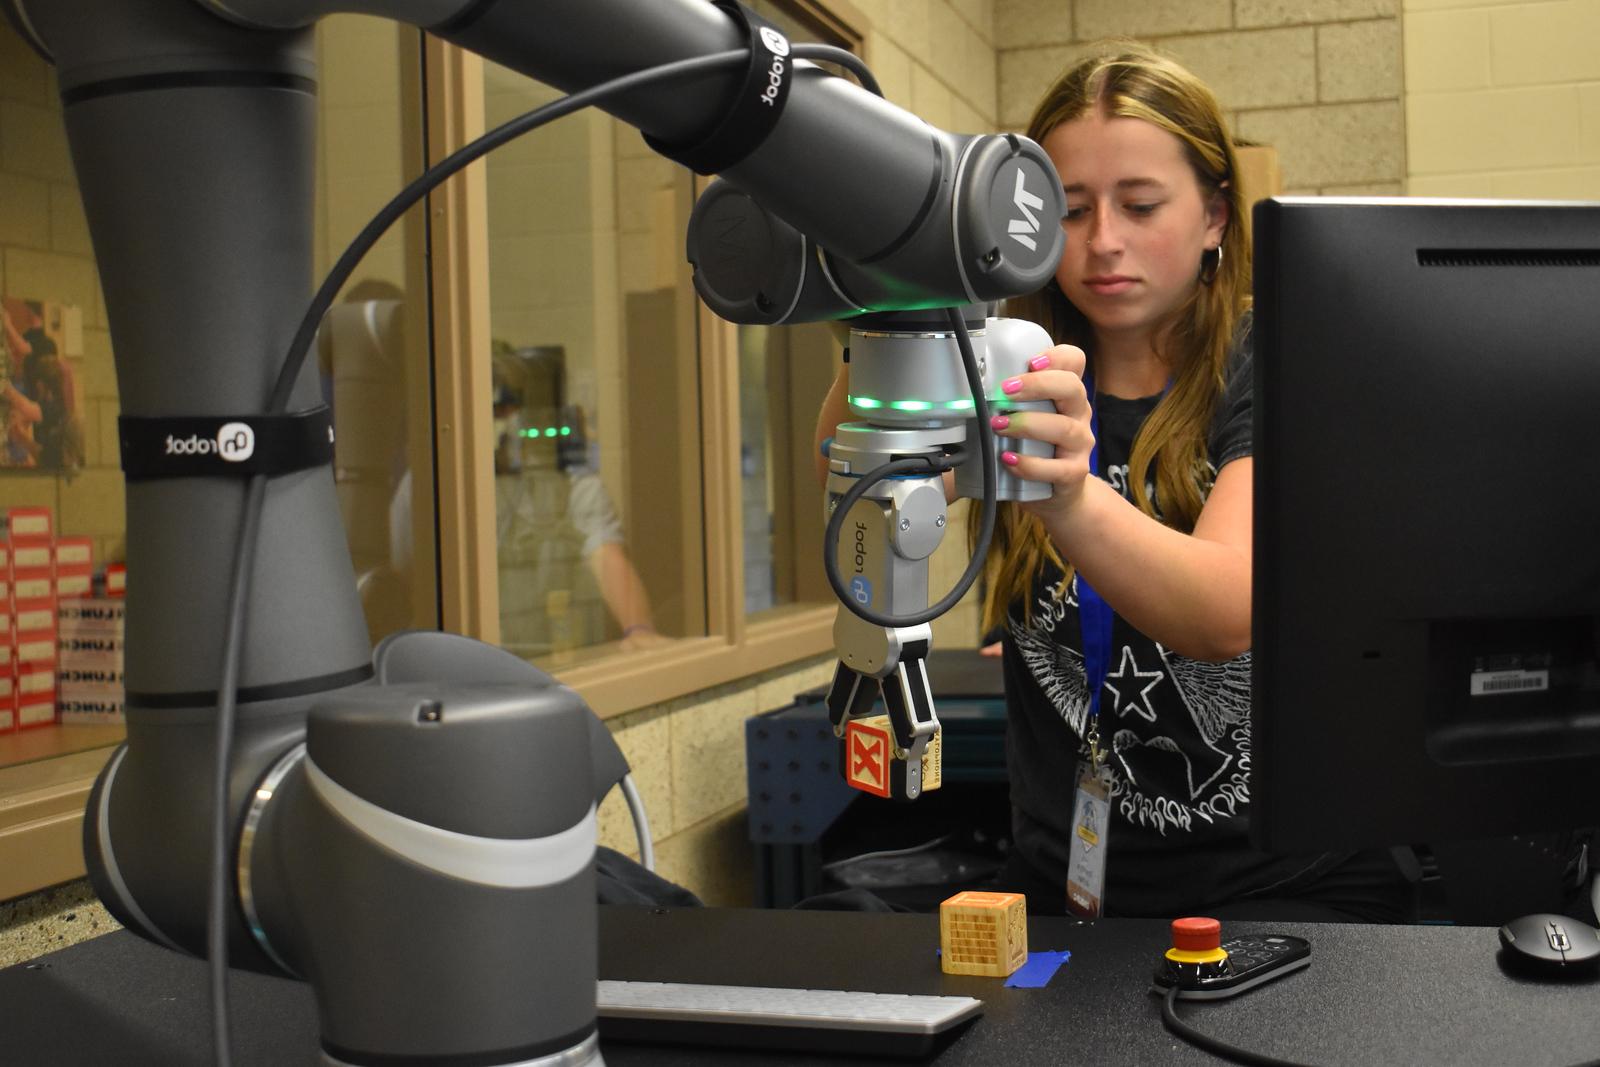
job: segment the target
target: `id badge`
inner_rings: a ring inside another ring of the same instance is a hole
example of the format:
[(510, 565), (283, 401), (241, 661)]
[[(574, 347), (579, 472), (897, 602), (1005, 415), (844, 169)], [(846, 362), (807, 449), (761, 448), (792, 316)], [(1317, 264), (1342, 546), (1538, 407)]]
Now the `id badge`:
[(1092, 763), (1085, 761), (1079, 765), (1068, 858), (1067, 905), (1069, 913), (1084, 919), (1099, 918), (1102, 913), (1111, 808), (1110, 803), (1111, 784), (1109, 768), (1094, 769)]

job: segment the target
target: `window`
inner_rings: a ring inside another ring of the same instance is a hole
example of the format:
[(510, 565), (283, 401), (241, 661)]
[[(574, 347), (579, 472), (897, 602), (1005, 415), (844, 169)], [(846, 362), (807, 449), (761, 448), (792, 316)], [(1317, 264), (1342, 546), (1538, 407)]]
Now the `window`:
[[(43, 506), (54, 512), (58, 534), (90, 537), (96, 565), (126, 560), (124, 489), (118, 447), (119, 398), (108, 320), (52, 73), (4, 19), (0, 24), (0, 242), (0, 292), (22, 335), (38, 329), (60, 357), (74, 412), (65, 434), (46, 433), (0, 464), (0, 506)], [(424, 219), (414, 210), (367, 259), (319, 335), (318, 359), (338, 430), (335, 461), (338, 497), (373, 639), (400, 628), (437, 626), (439, 597), (435, 545), (434, 448)], [(319, 22), (316, 45), (320, 66), (314, 272), (318, 279), (372, 214), (421, 168), (423, 145), (420, 34), (380, 20), (342, 15)], [(0, 734), (0, 900), (82, 876), (81, 814), (94, 778), (125, 731), (120, 724), (71, 723)], [(0, 341), (0, 383), (10, 380), (13, 341)], [(30, 339), (28, 355), (44, 349)]]
[[(487, 170), (493, 460), (500, 644), (546, 668), (566, 667), (707, 634), (696, 308), (680, 250), (690, 202), (690, 175), (648, 150), (637, 131), (592, 109), (542, 128), (488, 157)], [(488, 63), (484, 73), (486, 123), (492, 127), (557, 97), (556, 91)]]
[[(492, 478), (495, 612), (498, 643), (579, 687), (602, 714), (635, 707), (827, 650), (833, 609), (821, 569), (822, 495), (810, 457), (815, 416), (837, 365), (838, 350), (827, 325), (779, 329), (736, 327), (711, 317), (694, 294), (682, 248), (697, 186), (694, 176), (650, 150), (636, 130), (592, 109), (557, 121), (496, 152), (486, 160), (488, 328), (470, 358), (490, 368), (482, 386)], [(481, 75), (485, 127), (490, 128), (557, 97), (555, 90), (486, 62)], [(757, 9), (799, 38), (853, 46), (852, 34), (799, 4), (758, 4)]]
[[(369, 630), (374, 642), (397, 630), (438, 625), (434, 529), (433, 438), (424, 209), (418, 206), (397, 223), (361, 263), (322, 324), (317, 349), (325, 396), (334, 411), (336, 490)], [(421, 77), (421, 36), (415, 29), (378, 18), (340, 14), (318, 22), (316, 41), (320, 75), (314, 279), (319, 283), (348, 243), (386, 202), (422, 170), (425, 153)]]

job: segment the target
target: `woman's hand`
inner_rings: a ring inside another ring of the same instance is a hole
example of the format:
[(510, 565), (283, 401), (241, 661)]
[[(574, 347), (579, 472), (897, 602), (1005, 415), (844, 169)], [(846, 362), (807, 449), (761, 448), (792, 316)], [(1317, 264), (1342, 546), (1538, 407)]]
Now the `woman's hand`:
[[(1017, 402), (1043, 400), (1051, 403), (1055, 411), (1015, 411), (991, 417), (991, 426), (1001, 440), (1001, 463), (1020, 478), (1051, 484), (1054, 491), (1051, 498), (1024, 505), (1042, 518), (1069, 513), (1081, 499), (1090, 472), (1089, 459), (1094, 444), (1090, 405), (1082, 377), (1086, 357), (1080, 348), (1059, 344), (1030, 360), (1030, 371), (1001, 383), (1006, 399)], [(1053, 457), (1025, 456), (1006, 447), (1006, 438), (1028, 438), (1053, 446)]]

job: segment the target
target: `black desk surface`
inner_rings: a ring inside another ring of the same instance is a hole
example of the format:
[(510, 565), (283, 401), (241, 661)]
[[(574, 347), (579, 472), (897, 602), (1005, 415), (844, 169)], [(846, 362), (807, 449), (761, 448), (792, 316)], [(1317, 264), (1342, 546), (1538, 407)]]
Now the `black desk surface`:
[[(1084, 925), (1044, 918), (1030, 922), (1031, 949), (1069, 949), (1073, 955), (1046, 989), (1005, 989), (998, 980), (946, 977), (937, 969), (937, 916), (706, 909), (669, 911), (602, 909), (601, 977), (970, 994), (986, 1000), (986, 1015), (937, 1055), (936, 1063), (1009, 1067), (1031, 1064), (1203, 1064), (1221, 1062), (1176, 1040), (1161, 1027), (1158, 1000), (1148, 994), (1149, 974), (1167, 941), (1164, 922), (1127, 920)], [(1185, 1005), (1181, 1012), (1203, 1031), (1257, 1051), (1314, 1064), (1575, 1064), (1600, 1055), (1600, 980), (1557, 982), (1509, 976), (1498, 967), (1493, 928), (1281, 925), (1270, 928), (1312, 940), (1313, 966), (1225, 1002)], [(204, 967), (120, 931), (0, 973), (0, 1062), (17, 1067), (96, 1064), (184, 1066), (209, 1062)], [(307, 986), (238, 972), (232, 980), (236, 1064), (311, 1066), (318, 1061), (314, 1006)], [(610, 1066), (763, 1063), (835, 1065), (895, 1061), (800, 1057), (606, 1043), (604, 1054)], [(1266, 930), (1259, 924), (1232, 923), (1226, 931)]]

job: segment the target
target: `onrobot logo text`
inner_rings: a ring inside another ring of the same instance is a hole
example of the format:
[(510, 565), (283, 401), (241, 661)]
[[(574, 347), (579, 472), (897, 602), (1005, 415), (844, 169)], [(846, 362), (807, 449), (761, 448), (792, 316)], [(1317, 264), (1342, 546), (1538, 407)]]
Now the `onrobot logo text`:
[(790, 46), (786, 37), (776, 30), (769, 27), (762, 27), (759, 34), (770, 51), (775, 54), (768, 72), (768, 84), (760, 98), (760, 102), (770, 107), (775, 107), (785, 68), (785, 57), (789, 56)]
[(169, 456), (180, 455), (215, 455), (228, 462), (241, 462), (253, 457), (255, 442), (253, 429), (247, 423), (233, 422), (224, 425), (219, 429), (214, 440), (194, 435), (182, 439), (168, 434), (165, 444), (165, 454)]
[(780, 56), (788, 56), (790, 49), (790, 44), (782, 33), (770, 27), (763, 27), (760, 31), (762, 39), (770, 50)]

